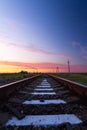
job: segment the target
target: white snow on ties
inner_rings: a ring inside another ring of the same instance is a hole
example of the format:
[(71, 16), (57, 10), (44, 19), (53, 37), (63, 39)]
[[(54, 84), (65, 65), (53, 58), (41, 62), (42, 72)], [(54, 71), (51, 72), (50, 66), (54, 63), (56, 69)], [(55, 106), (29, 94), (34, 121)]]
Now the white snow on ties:
[(38, 85), (40, 86), (36, 86), (36, 88), (51, 88), (51, 86), (49, 85), (43, 85), (45, 86)]
[(39, 91), (43, 91), (44, 90), (45, 91), (49, 91), (54, 89), (50, 88), (45, 88), (39, 89), (41, 88), (37, 88), (33, 90)]
[[(12, 117), (12, 119), (8, 120), (8, 123), (7, 121), (6, 126), (10, 125), (13, 126), (13, 125), (20, 126), (32, 125), (37, 126), (46, 126), (59, 125), (63, 123), (65, 123), (69, 122), (71, 124), (78, 124), (83, 122), (78, 118), (78, 117), (73, 114), (60, 114), (58, 115), (28, 115), (22, 119), (20, 120), (19, 121), (16, 117)], [(37, 95), (56, 95), (56, 93), (54, 92), (42, 92), (43, 91), (42, 90), (51, 89), (51, 85), (48, 83), (46, 79), (44, 79), (41, 84), (41, 85), (36, 87), (36, 89), (37, 89), (41, 90), (41, 92), (32, 92), (32, 94)], [(25, 104), (39, 104), (43, 105), (45, 104), (49, 104), (54, 103), (52, 104), (67, 103), (63, 100), (59, 99), (56, 99), (52, 100), (43, 100), (45, 101), (36, 100), (26, 101), (22, 103)], [(40, 87), (42, 88), (39, 88)]]
[(77, 117), (73, 114), (61, 114), (59, 115), (40, 115), (36, 116), (38, 115), (33, 116), (29, 116), (31, 115), (24, 117), (26, 118), (24, 118), (20, 120), (19, 120), (15, 117), (14, 117), (6, 123), (6, 126), (10, 125), (13, 126), (13, 125), (20, 126), (32, 125), (37, 126), (45, 126), (50, 125), (48, 126), (53, 125), (57, 125), (68, 122), (72, 124), (78, 124), (83, 122)]
[(47, 79), (45, 79), (41, 82), (41, 86), (50, 86), (50, 85), (47, 81)]
[[(45, 90), (49, 90), (50, 87), (50, 90), (54, 90), (51, 88), (51, 86), (47, 81), (45, 78), (41, 83), (41, 85), (36, 87), (35, 91), (36, 90), (40, 90), (40, 92), (36, 91), (32, 92), (33, 95), (55, 95), (56, 93), (52, 91), (52, 92), (47, 91), (47, 92), (42, 91)], [(40, 87), (40, 88), (39, 89), (39, 87)], [(41, 88), (42, 88), (42, 89), (41, 90)]]
[(56, 95), (56, 93), (54, 92), (32, 92), (33, 95)]
[(25, 104), (37, 104), (41, 105), (52, 104), (62, 104), (60, 103), (65, 104), (67, 103), (65, 101), (60, 99), (55, 99), (57, 100), (43, 100), (45, 101), (36, 100), (26, 101), (22, 103)]

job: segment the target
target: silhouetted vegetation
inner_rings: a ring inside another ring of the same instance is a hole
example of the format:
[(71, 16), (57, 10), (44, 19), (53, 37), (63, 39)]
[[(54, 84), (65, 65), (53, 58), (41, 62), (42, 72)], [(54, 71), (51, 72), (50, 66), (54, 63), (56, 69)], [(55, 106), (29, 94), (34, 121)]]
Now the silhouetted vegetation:
[(29, 73), (26, 71), (22, 71), (18, 73), (0, 73), (0, 85), (6, 84), (12, 82), (25, 78), (30, 77), (34, 75), (36, 75), (36, 73)]

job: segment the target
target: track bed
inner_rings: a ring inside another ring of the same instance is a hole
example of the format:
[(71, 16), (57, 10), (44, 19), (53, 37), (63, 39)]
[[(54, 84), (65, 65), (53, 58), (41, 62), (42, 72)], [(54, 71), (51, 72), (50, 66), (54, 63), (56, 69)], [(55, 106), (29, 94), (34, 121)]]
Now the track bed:
[(1, 100), (0, 109), (0, 129), (3, 130), (86, 130), (87, 128), (87, 105), (85, 100), (72, 91), (68, 89), (64, 86), (60, 84), (60, 83), (49, 76), (45, 75), (42, 75), (28, 84), (23, 86), (19, 91), (13, 93), (8, 99), (3, 102)]

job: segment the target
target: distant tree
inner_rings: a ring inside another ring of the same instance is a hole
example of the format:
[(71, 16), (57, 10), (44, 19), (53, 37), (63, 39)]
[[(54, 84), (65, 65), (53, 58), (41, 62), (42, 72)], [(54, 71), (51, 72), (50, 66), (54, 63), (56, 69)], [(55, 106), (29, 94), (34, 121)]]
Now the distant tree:
[(21, 70), (23, 71), (19, 72), (19, 74), (20, 74), (24, 77), (22, 78), (26, 78), (28, 76), (28, 72), (26, 71)]
[(28, 74), (28, 72), (26, 71), (21, 70), (23, 71), (19, 72), (19, 73), (24, 74)]

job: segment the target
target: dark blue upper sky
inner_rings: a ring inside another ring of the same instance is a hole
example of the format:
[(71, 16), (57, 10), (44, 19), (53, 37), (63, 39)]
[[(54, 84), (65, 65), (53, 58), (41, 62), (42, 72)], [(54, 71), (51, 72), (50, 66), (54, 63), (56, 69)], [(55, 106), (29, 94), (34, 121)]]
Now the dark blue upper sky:
[[(24, 55), (19, 57), (19, 58), (21, 62), (22, 57), (27, 59), (32, 57), (31, 53), (35, 50), (36, 54), (37, 52), (36, 57), (33, 53), (33, 63), (36, 58), (38, 62), (45, 62), (66, 63), (67, 59), (70, 59), (72, 62), (72, 64), (87, 64), (87, 0), (0, 0), (0, 15), (1, 19), (0, 26), (0, 31), (7, 34), (8, 35), (12, 38), (12, 42), (16, 42), (17, 45), (22, 47), (27, 47), (32, 50), (31, 51), (31, 52), (28, 56), (24, 51)], [(41, 54), (38, 59), (39, 52), (40, 53), (42, 53), (42, 57)], [(47, 58), (45, 54), (49, 54), (47, 56)], [(49, 55), (51, 55), (51, 57), (48, 56)]]

